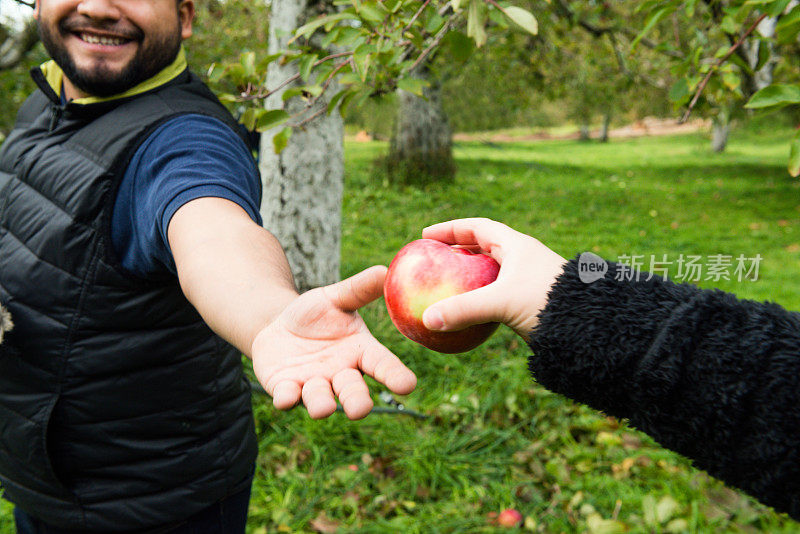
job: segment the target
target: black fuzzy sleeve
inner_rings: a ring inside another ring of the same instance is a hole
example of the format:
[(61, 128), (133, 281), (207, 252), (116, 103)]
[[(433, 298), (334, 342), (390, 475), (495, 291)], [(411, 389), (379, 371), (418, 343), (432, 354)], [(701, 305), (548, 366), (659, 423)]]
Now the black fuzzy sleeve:
[(617, 265), (611, 264), (606, 278), (588, 284), (579, 280), (577, 259), (570, 261), (554, 286), (532, 336), (529, 366), (536, 380), (549, 389), (614, 416), (628, 419), (631, 425), (651, 435), (659, 443), (692, 459), (696, 466), (796, 519), (800, 519), (800, 314), (787, 311), (776, 304), (742, 300), (718, 290), (702, 290), (689, 284), (676, 284), (654, 276), (648, 282), (646, 272), (636, 281), (615, 280)]

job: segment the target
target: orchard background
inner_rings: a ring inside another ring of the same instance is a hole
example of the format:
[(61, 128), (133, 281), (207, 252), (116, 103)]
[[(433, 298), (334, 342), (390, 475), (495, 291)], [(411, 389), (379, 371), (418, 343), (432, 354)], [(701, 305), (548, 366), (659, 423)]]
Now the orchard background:
[[(262, 133), (259, 160), (265, 188), (264, 225), (281, 238), (302, 288), (313, 287), (388, 261), (427, 224), (458, 217), (486, 215), (535, 236), (567, 258), (588, 249), (610, 260), (633, 255), (664, 257), (728, 255), (761, 256), (758, 279), (701, 279), (696, 283), (800, 310), (800, 117), (799, 6), (792, 0), (617, 2), (575, 1), (410, 0), (311, 2), (299, 0), (199, 0), (195, 34), (186, 45), (190, 61), (242, 122)], [(252, 532), (494, 532), (493, 517), (506, 507), (522, 511), (525, 530), (539, 532), (800, 532), (800, 525), (713, 479), (627, 425), (541, 389), (526, 373), (527, 348), (505, 328), (471, 353), (455, 356), (437, 355), (406, 340), (394, 329), (380, 300), (361, 312), (374, 334), (418, 373), (418, 390), (405, 398), (385, 397), (374, 382), (376, 413), (356, 423), (337, 413), (325, 421), (311, 421), (302, 409), (282, 414), (258, 393), (253, 396), (260, 450), (248, 529)], [(0, 138), (11, 129), (16, 110), (33, 87), (27, 71), (47, 58), (27, 20), (32, 10), (19, 0), (0, 2)], [(0, 503), (0, 533), (13, 532), (10, 504)], [(299, 205), (312, 233), (302, 236), (290, 214)], [(288, 191), (286, 213), (268, 203), (277, 189)], [(307, 160), (308, 146), (322, 147), (322, 159)]]

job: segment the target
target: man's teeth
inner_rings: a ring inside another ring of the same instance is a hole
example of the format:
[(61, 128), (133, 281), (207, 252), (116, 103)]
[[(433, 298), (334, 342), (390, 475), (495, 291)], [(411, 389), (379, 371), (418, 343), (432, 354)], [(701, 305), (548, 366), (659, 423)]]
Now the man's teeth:
[(117, 46), (123, 44), (127, 41), (125, 39), (110, 37), (98, 36), (82, 33), (79, 37), (84, 41), (91, 44), (97, 44)]

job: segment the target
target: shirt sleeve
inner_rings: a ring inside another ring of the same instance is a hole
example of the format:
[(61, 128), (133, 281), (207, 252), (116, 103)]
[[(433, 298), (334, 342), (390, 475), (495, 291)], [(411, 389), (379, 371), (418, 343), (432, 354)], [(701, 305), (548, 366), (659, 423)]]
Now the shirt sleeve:
[(620, 265), (610, 262), (607, 276), (589, 284), (581, 280), (577, 258), (568, 263), (552, 289), (530, 343), (534, 353), (528, 364), (534, 376), (545, 387), (619, 418), (628, 418), (632, 426), (649, 434), (662, 445), (686, 456), (698, 467), (796, 519), (800, 519), (800, 324), (800, 315), (773, 304), (740, 299), (731, 294), (673, 282), (645, 273), (635, 281), (616, 276)]
[(244, 143), (230, 127), (217, 119), (201, 115), (183, 115), (168, 121), (156, 129), (136, 151), (121, 181), (113, 210), (111, 226), (111, 240), (123, 268), (136, 275), (144, 278), (166, 272), (177, 273), (167, 238), (167, 230), (171, 217), (185, 203), (201, 197), (214, 197), (227, 199), (241, 206), (257, 224), (262, 225), (259, 209), (261, 198), (261, 181), (255, 161)]

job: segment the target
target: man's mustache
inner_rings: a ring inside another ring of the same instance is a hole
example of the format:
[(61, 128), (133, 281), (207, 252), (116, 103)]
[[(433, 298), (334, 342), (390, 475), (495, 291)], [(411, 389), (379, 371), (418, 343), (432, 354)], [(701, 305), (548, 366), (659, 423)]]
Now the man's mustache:
[(134, 26), (125, 26), (115, 23), (106, 23), (93, 21), (81, 16), (76, 16), (63, 20), (59, 24), (59, 28), (62, 33), (72, 33), (89, 32), (93, 31), (97, 32), (110, 34), (125, 39), (137, 41), (143, 39), (143, 32), (138, 28)]

